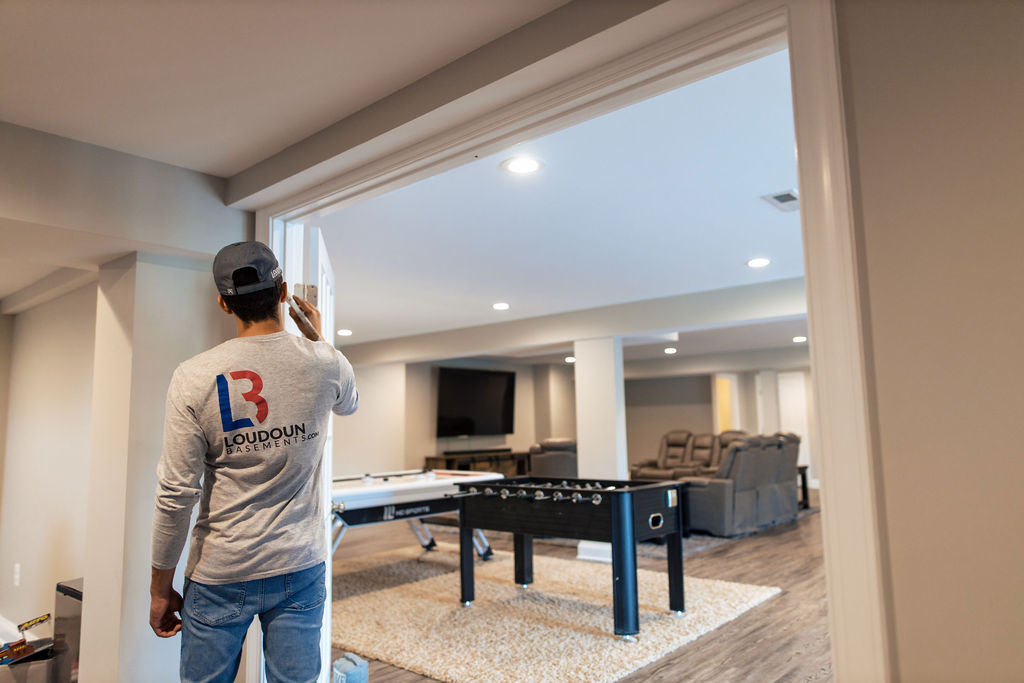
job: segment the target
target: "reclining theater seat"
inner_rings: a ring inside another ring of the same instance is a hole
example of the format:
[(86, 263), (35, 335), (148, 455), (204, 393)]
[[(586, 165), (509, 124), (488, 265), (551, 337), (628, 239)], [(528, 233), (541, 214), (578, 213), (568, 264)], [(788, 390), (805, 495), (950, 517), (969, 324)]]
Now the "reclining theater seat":
[(739, 430), (729, 430), (716, 435), (712, 435), (711, 454), (711, 458), (707, 465), (702, 466), (696, 474), (699, 476), (711, 476), (716, 474), (722, 462), (723, 457), (728, 447), (732, 442), (747, 438), (747, 433)]
[(795, 519), (797, 514), (796, 454), (800, 439), (794, 436), (792, 441), (773, 435), (733, 440), (725, 450), (720, 468), (714, 477), (682, 479), (688, 483), (686, 494), (688, 520), (690, 528), (720, 536), (734, 536)]
[(760, 456), (760, 439), (753, 438), (731, 441), (722, 458), (721, 466), (713, 477), (686, 477), (681, 480), (689, 484), (684, 495), (688, 525), (692, 530), (705, 532), (718, 536), (731, 536), (756, 530), (757, 496), (754, 459)]
[(530, 447), (531, 459), (530, 476), (557, 478), (574, 478), (578, 476), (578, 464), (577, 445), (575, 439), (563, 438), (548, 438)]
[(777, 480), (778, 494), (781, 500), (780, 505), (780, 520), (795, 518), (799, 511), (797, 488), (798, 465), (800, 442), (800, 437), (792, 433), (777, 433), (773, 435), (782, 442), (782, 452)]
[(692, 464), (690, 460), (692, 456), (693, 436), (689, 430), (674, 430), (665, 434), (662, 438), (657, 459), (653, 461), (648, 461), (635, 464), (631, 469), (631, 479), (655, 479), (659, 480), (672, 479), (696, 473), (697, 469)]
[[(715, 458), (719, 454), (715, 451), (717, 442), (715, 434), (698, 434), (693, 437), (693, 446), (691, 450), (691, 462), (694, 469), (694, 475), (705, 475), (712, 466)], [(713, 469), (717, 470), (717, 466)]]
[(762, 455), (758, 463), (759, 474), (758, 478), (759, 486), (757, 503), (758, 507), (758, 525), (763, 526), (775, 524), (794, 517), (797, 513), (796, 474), (794, 465), (793, 474), (787, 483), (787, 465), (784, 439), (776, 435), (762, 437)]

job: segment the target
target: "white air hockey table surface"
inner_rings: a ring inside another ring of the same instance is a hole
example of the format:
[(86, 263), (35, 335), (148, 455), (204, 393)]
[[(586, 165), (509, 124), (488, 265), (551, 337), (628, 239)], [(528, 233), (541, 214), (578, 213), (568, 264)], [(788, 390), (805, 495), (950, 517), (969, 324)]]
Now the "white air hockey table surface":
[[(348, 527), (402, 520), (407, 520), (424, 548), (431, 549), (436, 545), (430, 533), (418, 520), (424, 517), (458, 511), (458, 500), (449, 496), (459, 493), (458, 484), (480, 483), (504, 479), (499, 473), (457, 470), (410, 470), (395, 472), (337, 477), (332, 480), (333, 554)], [(482, 556), (490, 556), (490, 550), (482, 534), (477, 532), (477, 548)]]
[(502, 479), (502, 475), (497, 473), (454, 470), (410, 470), (406, 471), (339, 477), (333, 479), (332, 498), (334, 505), (343, 507), (341, 512), (391, 505), (395, 506), (439, 498), (458, 493), (457, 483), (471, 483)]

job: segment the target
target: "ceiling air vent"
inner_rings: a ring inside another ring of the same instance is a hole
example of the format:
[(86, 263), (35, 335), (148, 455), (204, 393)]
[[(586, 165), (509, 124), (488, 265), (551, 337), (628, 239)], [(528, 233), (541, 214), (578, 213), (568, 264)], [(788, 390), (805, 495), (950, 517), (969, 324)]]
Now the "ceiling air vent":
[(790, 189), (760, 197), (773, 206), (781, 211), (788, 212), (799, 210), (798, 192), (794, 189)]

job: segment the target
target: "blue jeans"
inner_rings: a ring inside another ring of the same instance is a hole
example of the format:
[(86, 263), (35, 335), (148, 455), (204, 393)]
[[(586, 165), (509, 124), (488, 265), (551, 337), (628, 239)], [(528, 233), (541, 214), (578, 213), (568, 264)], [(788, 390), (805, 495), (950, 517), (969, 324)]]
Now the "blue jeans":
[(180, 675), (183, 683), (231, 683), (235, 678), (246, 633), (253, 618), (258, 615), (261, 623), (267, 683), (286, 683), (315, 682), (321, 669), (320, 636), (325, 598), (325, 563), (297, 572), (261, 579), (222, 585), (206, 585), (186, 579), (183, 591), (181, 664)]

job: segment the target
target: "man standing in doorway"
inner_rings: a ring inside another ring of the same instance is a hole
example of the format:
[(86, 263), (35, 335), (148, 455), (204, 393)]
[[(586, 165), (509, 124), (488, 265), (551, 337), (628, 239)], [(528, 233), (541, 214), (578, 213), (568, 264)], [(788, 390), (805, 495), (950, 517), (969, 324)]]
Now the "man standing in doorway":
[[(357, 410), (358, 396), (350, 363), (331, 344), (319, 341), (320, 312), (303, 300), (295, 299), (315, 330), (308, 328), (290, 311), (306, 338), (297, 337), (283, 330), (279, 309), (288, 296), (279, 263), (268, 247), (256, 241), (228, 245), (217, 254), (213, 266), (220, 308), (236, 318), (238, 336), (184, 362), (175, 370), (168, 390), (162, 455), (159, 464), (153, 532), (150, 626), (160, 638), (182, 633), (181, 681), (232, 682), (236, 676), (245, 634), (255, 616), (261, 620), (267, 681), (316, 681), (320, 670), (320, 635), (325, 598), (326, 514), (321, 498), (321, 463), (330, 414), (347, 415)], [(173, 575), (187, 536), (191, 512), (197, 502), (201, 506), (192, 535), (182, 595), (172, 589)]]

